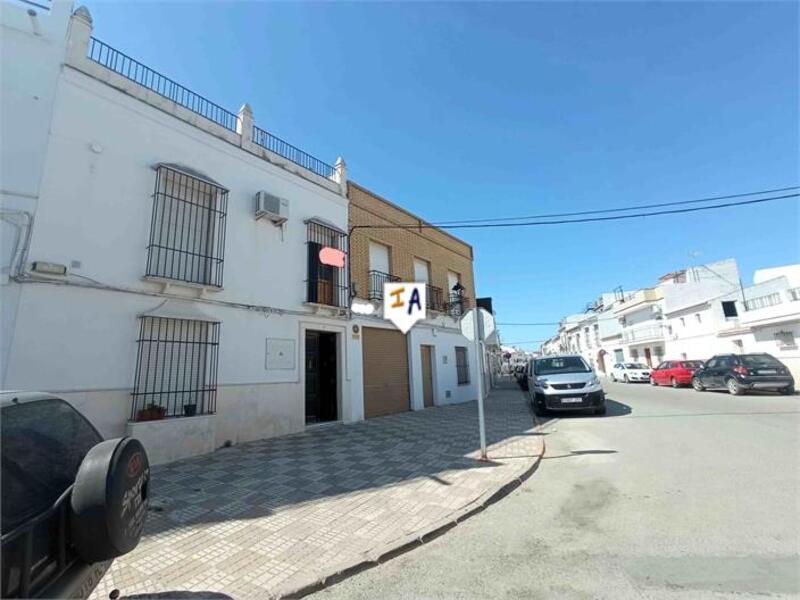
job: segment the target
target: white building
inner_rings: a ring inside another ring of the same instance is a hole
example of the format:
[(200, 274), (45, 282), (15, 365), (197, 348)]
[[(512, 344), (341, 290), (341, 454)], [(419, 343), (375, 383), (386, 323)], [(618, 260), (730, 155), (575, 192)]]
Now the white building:
[[(210, 451), (223, 445), (301, 431), (311, 422), (359, 420), (364, 407), (352, 401), (351, 385), (362, 380), (360, 347), (347, 330), (347, 271), (320, 264), (319, 248), (343, 246), (349, 224), (344, 162), (328, 165), (254, 126), (249, 106), (234, 115), (92, 38), (92, 20), (85, 8), (71, 15), (67, 4), (55, 3), (51, 11), (34, 15), (9, 4), (2, 10), (2, 167), (3, 171), (2, 388), (56, 391), (82, 411), (105, 436), (136, 435), (147, 445), (153, 464)], [(269, 217), (256, 220), (255, 197), (264, 191)]]
[(796, 379), (800, 381), (800, 352), (797, 347), (800, 336), (800, 264), (759, 270), (754, 273), (754, 285), (746, 287), (735, 286), (725, 293), (688, 307), (688, 310), (675, 310), (670, 313), (667, 348), (670, 358), (706, 359), (715, 354), (730, 353), (765, 352), (774, 356), (786, 364)]

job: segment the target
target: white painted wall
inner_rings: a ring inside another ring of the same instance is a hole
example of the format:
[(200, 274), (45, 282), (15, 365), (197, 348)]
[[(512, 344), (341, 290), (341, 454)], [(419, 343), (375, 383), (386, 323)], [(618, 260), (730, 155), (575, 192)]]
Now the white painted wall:
[[(9, 96), (3, 88), (3, 124), (13, 116), (5, 111), (31, 102), (31, 94), (42, 93), (42, 104), (52, 98), (52, 121), (44, 109), (28, 114), (25, 130), (3, 126), (2, 171), (18, 173), (13, 183), (32, 198), (19, 205), (36, 213), (27, 262), (80, 263), (65, 276), (46, 282), (8, 282), (2, 288), (4, 346), (2, 388), (47, 390), (62, 393), (108, 436), (122, 435), (126, 430), (137, 348), (138, 316), (159, 307), (171, 295), (166, 307), (191, 305), (221, 323), (217, 407), (210, 444), (215, 447), (229, 440), (235, 443), (298, 431), (304, 428), (304, 330), (325, 329), (339, 334), (340, 415), (345, 422), (359, 418), (364, 409), (351, 405), (350, 380), (360, 380), (360, 360), (351, 360), (346, 321), (327, 311), (318, 312), (304, 304), (306, 289), (306, 219), (317, 217), (347, 230), (347, 202), (338, 185), (321, 185), (261, 158), (205, 130), (204, 120), (197, 116), (195, 126), (71, 67), (54, 68), (63, 59), (64, 27), (44, 45), (3, 27), (4, 60), (20, 65), (2, 83), (17, 88)], [(229, 190), (226, 230), (224, 288), (201, 293), (197, 288), (174, 285), (165, 293), (161, 284), (143, 280), (155, 181), (153, 166), (160, 162), (179, 163), (210, 176)], [(261, 189), (290, 200), (290, 218), (283, 230), (253, 217), (253, 195)], [(294, 339), (296, 357), (291, 370), (267, 370), (265, 360), (266, 338)], [(19, 164), (18, 147), (37, 156), (26, 172)], [(154, 463), (176, 456), (160, 447), (152, 447)], [(50, 60), (40, 69), (32, 64), (42, 55)], [(42, 121), (44, 139), (34, 138)]]

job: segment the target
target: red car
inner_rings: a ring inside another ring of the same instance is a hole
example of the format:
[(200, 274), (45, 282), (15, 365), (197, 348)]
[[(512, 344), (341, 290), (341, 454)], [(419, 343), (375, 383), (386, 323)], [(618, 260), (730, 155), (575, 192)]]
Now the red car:
[(663, 362), (656, 368), (651, 371), (651, 385), (670, 385), (675, 388), (684, 385), (686, 386), (691, 385), (693, 373), (703, 365), (703, 361), (695, 360), (679, 360), (675, 361), (667, 361)]

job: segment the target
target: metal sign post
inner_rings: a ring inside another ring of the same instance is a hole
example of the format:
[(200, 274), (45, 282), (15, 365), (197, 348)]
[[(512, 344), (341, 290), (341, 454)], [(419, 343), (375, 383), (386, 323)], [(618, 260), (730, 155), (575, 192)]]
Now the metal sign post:
[[(461, 332), (469, 340), (473, 342), (473, 354), (475, 358), (478, 396), (478, 408), (481, 460), (487, 460), (485, 425), (484, 405), (483, 354), (481, 347), (486, 328), (493, 330), (493, 321), (491, 314), (481, 309), (472, 309), (461, 319)], [(483, 313), (490, 316), (487, 318)]]

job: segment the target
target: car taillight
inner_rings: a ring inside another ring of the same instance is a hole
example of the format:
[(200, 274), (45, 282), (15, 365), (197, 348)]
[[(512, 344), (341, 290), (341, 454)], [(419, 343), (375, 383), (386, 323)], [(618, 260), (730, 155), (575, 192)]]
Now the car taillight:
[(742, 366), (737, 366), (733, 368), (734, 372), (739, 374), (742, 375), (748, 375), (749, 373), (748, 369), (746, 367)]

